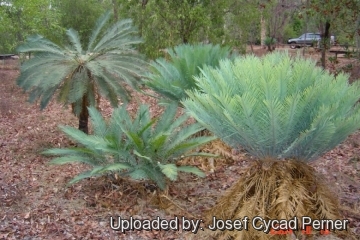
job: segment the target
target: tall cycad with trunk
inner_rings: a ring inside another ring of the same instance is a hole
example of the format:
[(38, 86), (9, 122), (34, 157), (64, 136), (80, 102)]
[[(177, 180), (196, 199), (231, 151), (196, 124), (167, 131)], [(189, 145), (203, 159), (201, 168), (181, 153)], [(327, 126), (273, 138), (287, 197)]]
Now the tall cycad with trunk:
[(25, 62), (21, 67), (21, 74), (17, 80), (17, 84), (25, 90), (30, 92), (29, 102), (33, 102), (40, 98), (41, 109), (45, 108), (54, 95), (58, 94), (58, 100), (65, 105), (72, 104), (74, 113), (79, 117), (79, 129), (87, 133), (88, 131), (88, 106), (94, 106), (99, 96), (103, 96), (109, 100), (113, 106), (118, 106), (118, 96), (124, 101), (128, 101), (129, 95), (124, 86), (125, 83), (132, 87), (136, 87), (137, 79), (141, 76), (144, 65), (142, 57), (134, 48), (135, 45), (140, 43), (141, 39), (136, 36), (137, 30), (134, 28), (130, 19), (122, 20), (105, 30), (103, 30), (110, 17), (110, 13), (106, 12), (97, 22), (93, 30), (86, 50), (81, 45), (78, 32), (72, 29), (66, 30), (70, 45), (65, 47), (59, 46), (39, 35), (31, 37), (22, 45), (17, 48), (18, 52), (29, 53), (35, 53), (34, 57)]
[[(335, 77), (315, 66), (315, 62), (297, 57), (292, 58), (285, 53), (273, 53), (261, 58), (250, 56), (238, 58), (234, 61), (226, 60), (222, 61), (218, 69), (205, 67), (196, 81), (199, 91), (187, 92), (189, 96), (183, 103), (193, 116), (212, 132), (234, 148), (243, 147), (257, 159), (249, 170), (218, 202), (209, 213), (209, 218), (215, 216), (219, 219), (233, 219), (260, 216), (266, 219), (289, 219), (295, 217), (309, 216), (313, 219), (333, 219), (338, 217), (337, 201), (315, 173), (314, 169), (307, 164), (325, 152), (333, 148), (360, 127), (360, 106), (358, 102), (360, 95), (359, 84), (348, 85), (348, 75), (341, 74)], [(251, 229), (247, 231), (222, 231), (214, 234), (239, 239), (267, 239), (273, 235)]]

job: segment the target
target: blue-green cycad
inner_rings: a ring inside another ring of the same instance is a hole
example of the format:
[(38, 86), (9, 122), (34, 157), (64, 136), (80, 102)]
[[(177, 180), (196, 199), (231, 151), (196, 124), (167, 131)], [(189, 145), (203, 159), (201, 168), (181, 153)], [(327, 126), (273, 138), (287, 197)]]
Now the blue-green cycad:
[(151, 63), (152, 71), (147, 77), (148, 77), (146, 84), (153, 89), (167, 98), (174, 101), (178, 102), (187, 96), (185, 90), (197, 88), (193, 76), (200, 74), (200, 67), (207, 65), (215, 67), (219, 65), (219, 60), (230, 56), (230, 49), (226, 47), (215, 46), (210, 44), (206, 45), (202, 44), (193, 45), (183, 44), (167, 50), (169, 57), (169, 61), (163, 58), (160, 58)]
[(88, 106), (95, 106), (96, 102), (96, 97), (100, 95), (108, 99), (113, 106), (117, 106), (119, 95), (123, 101), (127, 101), (129, 96), (122, 83), (126, 83), (132, 87), (136, 87), (137, 79), (139, 79), (145, 64), (141, 56), (132, 46), (141, 43), (141, 39), (136, 36), (136, 29), (134, 28), (130, 19), (121, 20), (106, 30), (104, 28), (110, 17), (109, 11), (98, 20), (90, 38), (87, 48), (83, 49), (80, 42), (78, 32), (72, 29), (66, 30), (70, 45), (66, 47), (61, 47), (39, 35), (31, 37), (22, 45), (17, 48), (18, 52), (29, 53), (35, 53), (34, 57), (25, 62), (21, 67), (21, 74), (17, 80), (17, 84), (25, 90), (30, 92), (29, 102), (33, 102), (40, 97), (41, 109), (45, 108), (53, 96), (58, 92), (58, 98), (64, 105), (72, 104), (74, 112), (79, 118), (79, 128), (87, 133)]
[(176, 161), (186, 156), (195, 155), (209, 156), (212, 154), (201, 153), (192, 151), (197, 147), (214, 139), (214, 137), (192, 137), (192, 135), (204, 129), (199, 123), (183, 126), (189, 116), (183, 115), (176, 119), (175, 118), (177, 107), (173, 105), (169, 106), (160, 117), (151, 119), (148, 107), (145, 105), (141, 105), (134, 120), (132, 120), (124, 106), (120, 108), (115, 109), (110, 120), (107, 124), (99, 112), (93, 108), (89, 108), (90, 117), (94, 128), (94, 135), (86, 135), (81, 131), (71, 127), (60, 127), (66, 134), (81, 145), (81, 147), (58, 149), (51, 149), (44, 152), (44, 154), (57, 155), (61, 155), (50, 162), (56, 164), (61, 164), (73, 162), (81, 162), (86, 163), (92, 166), (92, 170), (83, 173), (74, 178), (70, 183), (74, 183), (84, 178), (114, 173), (134, 179), (151, 179), (163, 190), (166, 185), (166, 176), (171, 180), (176, 180), (178, 171), (189, 172), (201, 176), (205, 176), (198, 168), (190, 166), (175, 166)]
[(202, 75), (195, 79), (200, 90), (193, 92), (188, 92), (190, 99), (185, 100), (183, 104), (199, 122), (203, 123), (207, 128), (233, 147), (243, 146), (252, 154), (260, 158), (295, 158), (305, 160), (312, 160), (341, 142), (350, 134), (360, 127), (360, 107), (357, 103), (360, 96), (360, 90), (357, 85), (348, 85), (348, 76), (341, 74), (335, 78), (327, 72), (315, 67), (315, 62), (298, 57), (292, 58), (286, 53), (276, 53), (268, 55), (262, 59), (252, 56), (237, 58), (234, 62), (227, 60), (221, 61), (219, 69), (205, 67), (202, 71)]
[[(268, 219), (283, 219), (300, 218), (307, 216), (313, 219), (330, 219), (334, 220), (339, 218), (339, 206), (336, 198), (312, 167), (303, 161), (309, 161), (335, 146), (360, 127), (360, 107), (358, 101), (360, 94), (359, 85), (348, 85), (348, 76), (339, 74), (336, 78), (316, 66), (314, 62), (297, 57), (291, 57), (286, 53), (272, 53), (261, 59), (253, 56), (237, 58), (234, 62), (223, 60), (217, 70), (206, 66), (201, 75), (195, 79), (200, 90), (188, 93), (190, 99), (183, 100), (184, 105), (196, 119), (216, 135), (235, 148), (241, 146), (258, 158), (247, 171), (218, 201), (208, 212), (206, 217), (210, 222), (213, 216), (219, 219), (237, 219), (246, 215), (251, 219), (258, 216)], [(207, 233), (222, 239), (236, 239), (263, 240), (273, 239), (273, 234), (269, 234), (250, 228), (249, 231), (219, 231)], [(301, 230), (292, 230), (299, 239)]]

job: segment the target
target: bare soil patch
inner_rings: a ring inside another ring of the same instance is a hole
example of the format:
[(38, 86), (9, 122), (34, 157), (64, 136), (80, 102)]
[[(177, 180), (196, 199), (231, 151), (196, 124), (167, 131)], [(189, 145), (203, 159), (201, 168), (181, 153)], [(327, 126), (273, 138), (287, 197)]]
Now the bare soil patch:
[[(71, 164), (60, 166), (47, 165), (49, 159), (39, 153), (46, 148), (68, 146), (72, 144), (58, 129), (58, 125), (66, 125), (77, 126), (78, 122), (68, 109), (54, 102), (41, 112), (38, 104), (28, 104), (26, 95), (16, 85), (15, 80), (19, 73), (17, 61), (0, 64), (0, 239), (148, 239), (197, 239), (195, 234), (184, 231), (130, 231), (125, 234), (111, 230), (109, 222), (110, 216), (123, 218), (152, 219), (159, 217), (163, 219), (172, 219), (176, 216), (191, 219), (201, 219), (205, 210), (213, 206), (218, 198), (243, 174), (252, 159), (246, 152), (232, 150), (218, 141), (203, 147), (204, 151), (221, 154), (222, 158), (214, 159), (186, 159), (186, 163), (201, 167), (208, 175), (202, 179), (186, 174), (181, 174), (179, 180), (170, 184), (169, 190), (165, 193), (160, 193), (153, 187), (140, 182), (127, 181), (109, 182), (106, 178), (84, 180), (70, 187), (65, 186), (70, 179), (87, 167), (80, 164)], [(326, 180), (340, 200), (343, 217), (350, 220), (349, 231), (353, 239), (358, 239), (360, 232), (360, 134), (358, 131), (337, 147), (311, 164)], [(134, 92), (133, 101), (127, 108), (134, 113), (140, 103), (150, 104), (152, 112), (155, 115), (162, 111), (154, 98)], [(102, 101), (101, 112), (108, 117), (112, 111), (109, 103)], [(358, 63), (354, 62), (355, 69), (360, 69)], [(360, 73), (354, 70), (355, 75)], [(327, 237), (318, 239), (331, 239)]]

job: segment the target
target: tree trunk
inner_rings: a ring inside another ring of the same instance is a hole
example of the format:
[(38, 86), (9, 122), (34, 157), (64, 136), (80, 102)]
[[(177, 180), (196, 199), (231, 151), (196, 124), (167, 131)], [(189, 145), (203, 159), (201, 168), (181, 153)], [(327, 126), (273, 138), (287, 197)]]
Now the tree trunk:
[(261, 46), (263, 46), (264, 47), (266, 35), (266, 24), (265, 20), (263, 16), (263, 12), (261, 12), (261, 17), (260, 21), (261, 29), (261, 37), (260, 35), (261, 40), (260, 38), (261, 44), (260, 42)]
[(82, 131), (87, 134), (88, 134), (88, 116), (89, 118), (88, 105), (89, 105), (88, 102), (87, 95), (84, 95), (82, 99), (82, 108), (79, 117), (79, 125), (78, 129)]
[(330, 25), (329, 21), (326, 21), (325, 26), (325, 28), (324, 32), (321, 37), (323, 38), (321, 40), (323, 43), (321, 57), (321, 64), (324, 70), (326, 67), (326, 51), (328, 43), (329, 37), (329, 33)]
[(148, 2), (148, 0), (142, 0), (142, 5), (141, 9), (139, 9), (140, 22), (139, 23), (139, 30), (138, 32), (140, 36), (143, 36), (143, 24), (146, 19), (145, 13), (144, 12), (146, 8), (146, 6)]
[(358, 59), (360, 60), (360, 14), (359, 14), (357, 19), (355, 32), (356, 40), (356, 50)]
[(182, 40), (183, 43), (186, 44), (188, 43), (188, 31), (185, 25), (186, 25), (186, 22), (182, 19), (180, 19), (180, 33)]
[(267, 48), (268, 46), (268, 51), (270, 52), (274, 51), (272, 50), (272, 46), (273, 45), (269, 44), (268, 44)]
[(252, 40), (250, 43), (251, 53), (254, 53), (253, 44)]
[(118, 4), (117, 0), (112, 0), (113, 7), (114, 19), (116, 23), (118, 20)]
[[(306, 10), (305, 13), (305, 35), (308, 31), (308, 14)], [(310, 8), (309, 7), (309, 0), (306, 0), (306, 9)], [(305, 49), (307, 48), (303, 47), (303, 51), (302, 52), (303, 56), (305, 56)], [(305, 36), (306, 38), (306, 35)]]

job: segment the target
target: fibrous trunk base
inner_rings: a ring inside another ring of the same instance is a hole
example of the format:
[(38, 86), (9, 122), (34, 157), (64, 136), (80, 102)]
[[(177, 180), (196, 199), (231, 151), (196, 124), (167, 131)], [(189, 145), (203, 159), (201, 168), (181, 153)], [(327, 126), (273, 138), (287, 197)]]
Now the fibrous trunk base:
[[(313, 220), (330, 219), (341, 219), (339, 215), (337, 198), (335, 194), (330, 192), (328, 187), (323, 183), (321, 178), (317, 177), (315, 170), (304, 162), (295, 160), (287, 160), (283, 161), (275, 160), (265, 160), (256, 162), (250, 168), (248, 172), (238, 180), (218, 202), (213, 208), (208, 211), (206, 218), (208, 224), (212, 225), (214, 216), (218, 219), (224, 220), (229, 219), (234, 220), (238, 219), (243, 220), (246, 215), (249, 219), (248, 230), (236, 230), (212, 231), (207, 229), (202, 233), (208, 237), (212, 236), (218, 239), (244, 239), (248, 240), (269, 239), (291, 239), (296, 236), (300, 240), (306, 233), (301, 228), (301, 221), (302, 217), (309, 217)], [(265, 220), (273, 219), (279, 220), (284, 219), (289, 220), (295, 217), (299, 220), (299, 226), (298, 230), (293, 231), (288, 234), (274, 234), (274, 231), (267, 234), (260, 230), (255, 230), (252, 226), (252, 220), (258, 216)], [(320, 232), (313, 230), (311, 234), (306, 236), (306, 239), (314, 234)]]

